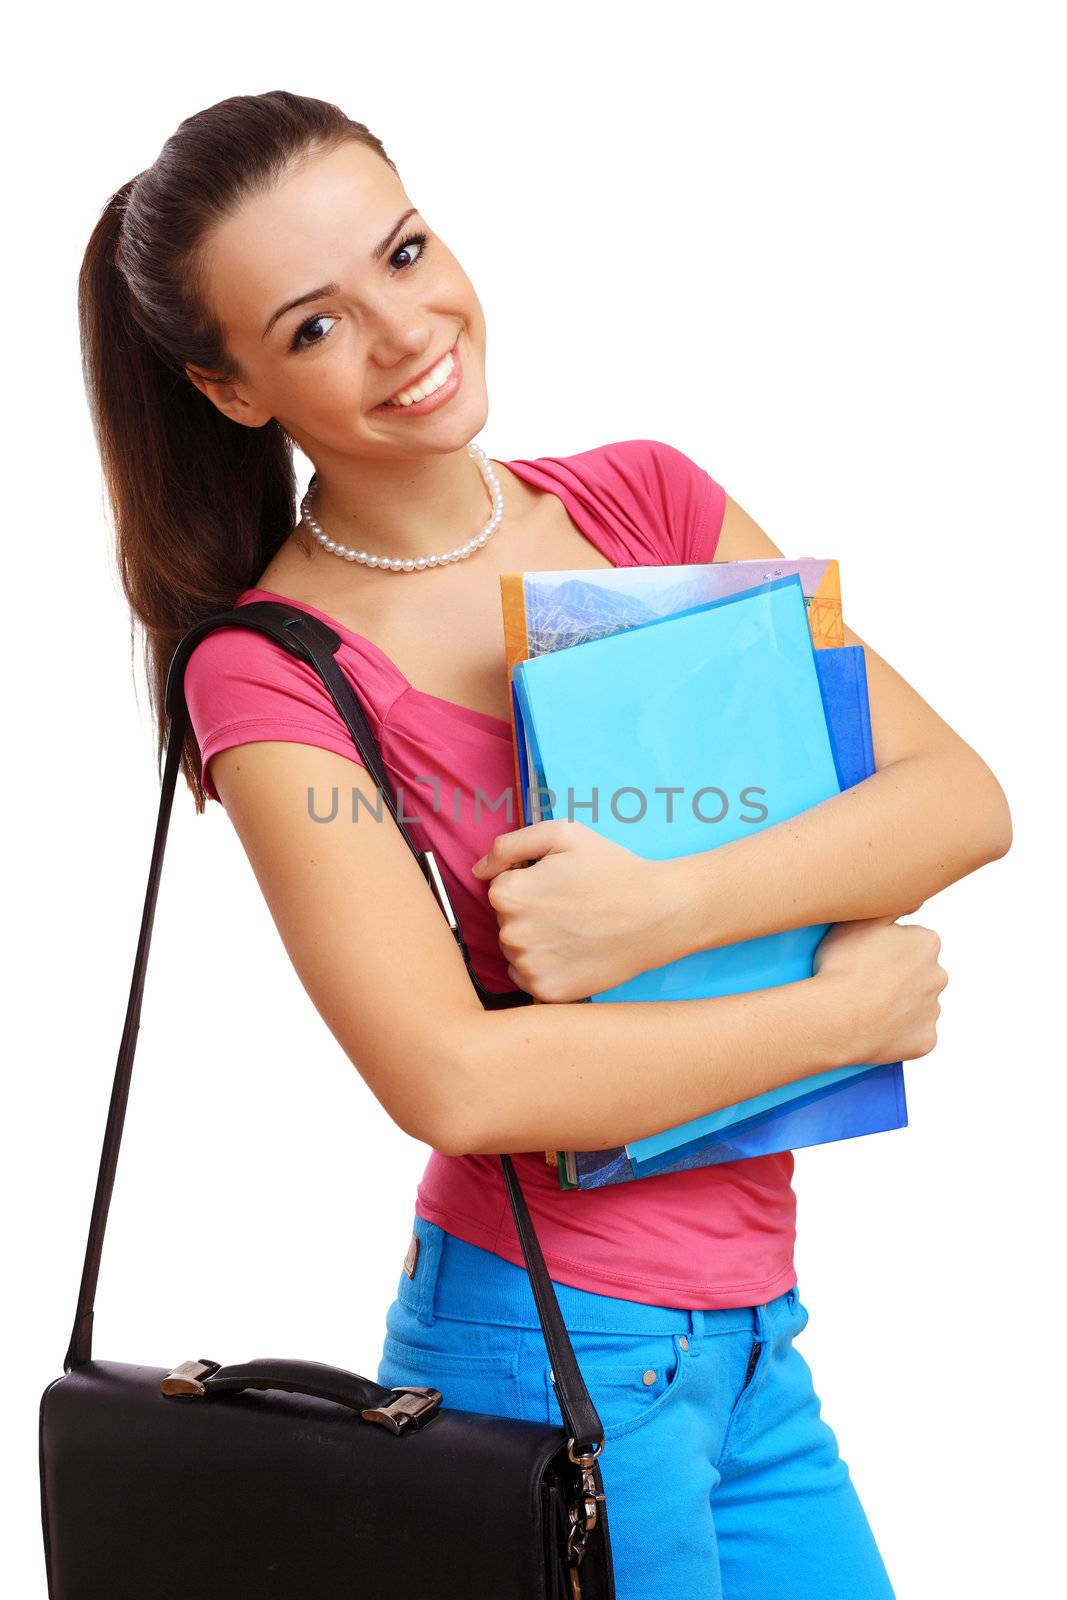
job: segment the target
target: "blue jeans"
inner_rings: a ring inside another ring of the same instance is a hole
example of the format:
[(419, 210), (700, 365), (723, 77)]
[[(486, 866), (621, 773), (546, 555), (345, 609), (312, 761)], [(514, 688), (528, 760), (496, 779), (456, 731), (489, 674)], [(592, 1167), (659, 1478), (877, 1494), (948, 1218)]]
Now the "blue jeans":
[[(738, 1309), (686, 1310), (646, 1304), (553, 1283), (579, 1365), (605, 1429), (600, 1458), (619, 1600), (895, 1600), (873, 1534), (829, 1425), (822, 1419), (808, 1364), (792, 1343), (809, 1319), (794, 1287), (768, 1303)], [(447, 1407), (563, 1424), (527, 1271), (416, 1216), (413, 1274), (401, 1269), (396, 1299), (389, 1308), (378, 1379), (383, 1385), (433, 1384)]]

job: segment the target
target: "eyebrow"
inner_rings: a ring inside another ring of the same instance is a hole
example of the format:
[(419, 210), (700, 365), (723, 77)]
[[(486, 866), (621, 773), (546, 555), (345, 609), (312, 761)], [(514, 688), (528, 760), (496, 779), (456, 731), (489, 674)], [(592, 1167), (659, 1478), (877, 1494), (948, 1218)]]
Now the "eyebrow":
[[(277, 321), (288, 312), (305, 304), (340, 292), (340, 286), (336, 283), (328, 283), (296, 297), (286, 302), (275, 310), (265, 326), (261, 339), (265, 339)], [(417, 208), (412, 207), (405, 211), (397, 220), (386, 236), (371, 252), (371, 260), (378, 261), (385, 255), (394, 239), (409, 218), (416, 214)]]

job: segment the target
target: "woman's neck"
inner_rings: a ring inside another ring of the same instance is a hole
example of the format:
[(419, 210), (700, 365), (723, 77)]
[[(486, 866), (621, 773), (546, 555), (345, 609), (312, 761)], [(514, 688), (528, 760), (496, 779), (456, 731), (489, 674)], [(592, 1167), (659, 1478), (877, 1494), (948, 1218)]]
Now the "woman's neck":
[(317, 470), (316, 488), (311, 509), (316, 521), (331, 538), (351, 548), (367, 550), (370, 554), (403, 560), (444, 552), (476, 536), (489, 520), (494, 506), (478, 462), (464, 449), (446, 454), (380, 462), (354, 461), (349, 458), (327, 459)]

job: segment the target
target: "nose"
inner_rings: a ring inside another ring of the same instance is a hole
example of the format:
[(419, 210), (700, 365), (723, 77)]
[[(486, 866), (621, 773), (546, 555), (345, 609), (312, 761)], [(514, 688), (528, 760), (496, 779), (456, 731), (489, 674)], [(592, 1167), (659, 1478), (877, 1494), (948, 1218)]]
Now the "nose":
[(431, 321), (413, 308), (393, 305), (381, 309), (368, 326), (369, 335), (368, 350), (370, 360), (386, 376), (414, 371), (420, 359), (431, 360), (435, 350), (435, 338), (441, 342)]

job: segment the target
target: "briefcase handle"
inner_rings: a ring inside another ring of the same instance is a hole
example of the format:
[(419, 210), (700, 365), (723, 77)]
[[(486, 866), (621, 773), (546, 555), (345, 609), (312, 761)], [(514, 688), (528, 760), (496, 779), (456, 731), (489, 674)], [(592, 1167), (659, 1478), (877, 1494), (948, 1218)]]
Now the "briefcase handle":
[[(243, 627), (265, 634), (290, 653), (309, 662), (319, 674), (405, 840), (415, 856), (450, 925), (479, 998), (487, 1009), (531, 1003), (533, 997), (520, 990), (499, 995), (485, 989), (475, 976), (463, 936), (431, 852), (419, 851), (402, 821), (376, 741), (356, 693), (335, 658), (341, 637), (319, 618), (297, 606), (275, 601), (250, 602), (194, 624), (177, 644), (168, 669), (163, 705), (169, 721), (164, 772), (143, 912), (104, 1138), (74, 1323), (64, 1363), (64, 1373), (91, 1360), (94, 1308), (101, 1256), (131, 1080), (160, 875), (188, 719), (184, 693), (184, 673), (191, 652), (206, 635), (223, 627)], [(604, 1442), (603, 1428), (581, 1374), (511, 1155), (499, 1154), (507, 1192), (553, 1371), (555, 1388), (573, 1456), (599, 1452)]]
[(396, 1434), (417, 1430), (435, 1415), (443, 1402), (440, 1390), (427, 1386), (385, 1386), (347, 1370), (312, 1361), (286, 1358), (263, 1358), (227, 1367), (206, 1359), (182, 1363), (162, 1380), (160, 1387), (163, 1397), (205, 1399), (217, 1394), (240, 1392), (250, 1389), (274, 1390), (320, 1398), (359, 1412), (364, 1420), (380, 1423)]

